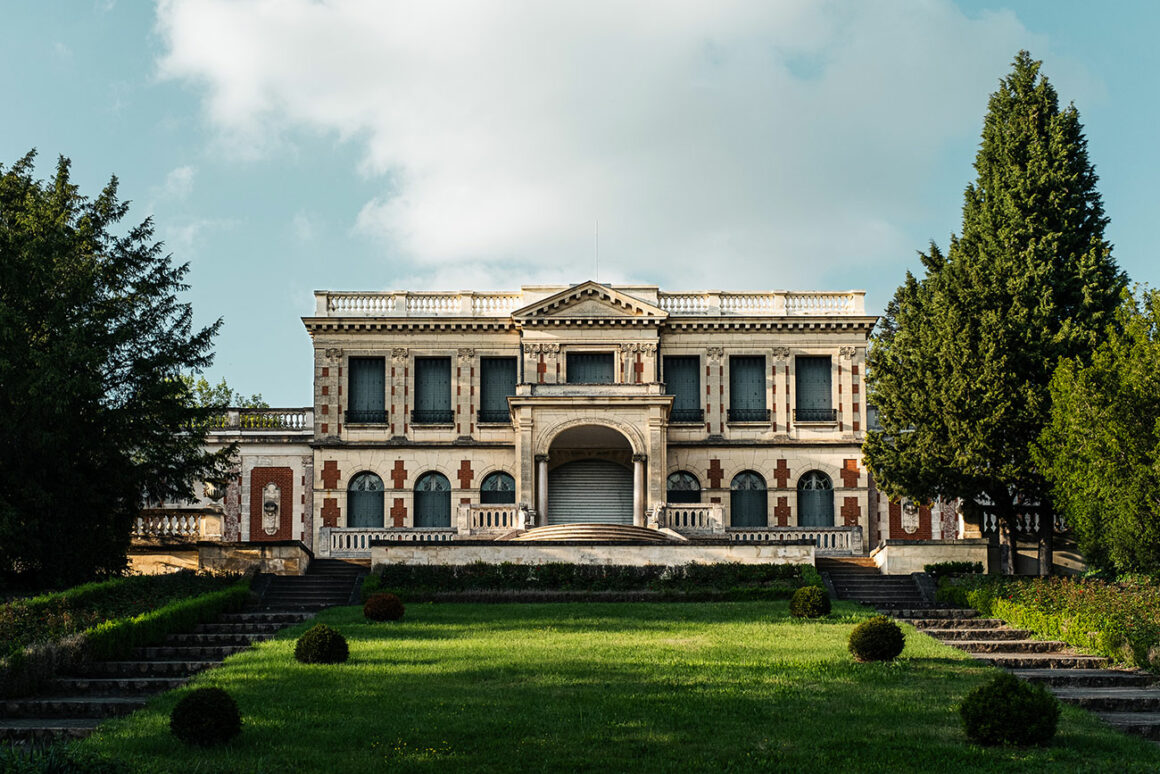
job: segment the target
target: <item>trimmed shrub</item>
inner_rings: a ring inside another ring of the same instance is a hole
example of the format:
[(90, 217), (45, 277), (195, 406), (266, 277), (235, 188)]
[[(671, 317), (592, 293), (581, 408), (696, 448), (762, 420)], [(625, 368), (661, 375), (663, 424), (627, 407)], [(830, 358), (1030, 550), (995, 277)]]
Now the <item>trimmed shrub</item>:
[(299, 662), (308, 663), (336, 664), (346, 662), (349, 656), (349, 649), (346, 639), (336, 630), (324, 624), (317, 624), (305, 632), (296, 642), (295, 657)]
[(173, 709), (170, 720), (170, 728), (173, 734), (184, 743), (202, 747), (210, 747), (226, 743), (240, 733), (242, 723), (236, 702), (226, 691), (216, 687), (197, 688), (184, 696)]
[(1005, 671), (990, 682), (975, 689), (966, 696), (959, 709), (965, 733), (970, 739), (983, 745), (1043, 746), (1047, 744), (1056, 733), (1060, 709), (1059, 702), (1045, 687), (1024, 682)]
[(389, 593), (379, 593), (370, 597), (364, 605), (363, 611), (366, 618), (375, 621), (395, 621), (403, 618), (405, 610), (403, 603), (396, 595)]
[(818, 618), (827, 615), (831, 612), (831, 600), (825, 591), (815, 586), (807, 586), (796, 590), (789, 604), (790, 615), (800, 618)]
[(972, 574), (982, 574), (984, 570), (983, 564), (979, 562), (957, 561), (949, 561), (924, 565), (923, 571), (931, 575), (936, 581), (941, 577), (949, 575)]
[(862, 662), (894, 660), (902, 651), (905, 643), (904, 635), (896, 623), (886, 616), (875, 616), (857, 625), (851, 632), (848, 643), (849, 650), (857, 661)]

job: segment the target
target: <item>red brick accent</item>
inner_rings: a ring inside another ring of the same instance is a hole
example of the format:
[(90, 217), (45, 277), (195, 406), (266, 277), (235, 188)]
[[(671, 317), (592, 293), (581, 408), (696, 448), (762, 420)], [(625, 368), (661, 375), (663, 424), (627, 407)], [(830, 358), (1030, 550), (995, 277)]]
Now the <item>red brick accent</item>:
[(324, 384), (321, 388), (321, 395), (325, 396), (330, 394), (329, 393), (329, 386)]
[(321, 515), (324, 527), (337, 527), (340, 511), (337, 498), (324, 498), (321, 510)]
[(394, 490), (403, 489), (407, 475), (403, 460), (396, 460), (393, 469), (389, 475), (392, 480), (394, 485)]
[(639, 354), (636, 355), (636, 360), (633, 364), (634, 380), (635, 383), (640, 383), (643, 381), (642, 376), (643, 378), (644, 365)]
[(851, 388), (853, 394), (857, 394), (860, 392), (860, 388), (858, 384), (857, 383), (853, 383)]
[(854, 375), (858, 375), (859, 371), (859, 366), (857, 365), (852, 365), (851, 368), (851, 374)]
[(860, 516), (860, 507), (857, 497), (847, 497), (843, 499), (843, 504), (840, 512), (843, 519), (844, 526), (857, 526)]
[[(250, 494), (250, 541), (288, 540), (292, 538), (291, 527), (293, 519), (293, 470), (288, 467), (257, 467), (251, 471)], [(269, 483), (273, 483), (280, 488), (279, 509), (279, 518), (277, 531), (272, 535), (266, 533), (262, 526), (263, 490)]]
[(389, 513), (392, 519), (393, 526), (397, 528), (403, 527), (407, 511), (402, 498), (394, 498), (392, 506)]
[(329, 377), (329, 367), (322, 367), (321, 372), (321, 376), (324, 377)]
[(894, 500), (889, 503), (890, 540), (927, 540), (932, 539), (932, 527), (931, 508), (927, 506), (920, 506), (919, 511), (918, 529), (913, 533), (904, 532), (901, 523), (902, 508), (900, 500)]
[(857, 459), (843, 459), (843, 468), (840, 472), (844, 488), (854, 488), (858, 486), (860, 475)]
[(461, 489), (467, 489), (471, 488), (474, 472), (469, 460), (463, 459), (461, 463), (458, 473), (457, 473)]
[(536, 372), (538, 376), (538, 382), (542, 384), (545, 382), (545, 376), (547, 369), (543, 356), (541, 355), (536, 367)]
[(324, 403), (321, 407), (321, 414), (324, 415), (328, 415), (329, 413), (329, 405)]
[(321, 433), (325, 435), (329, 433), (329, 427), (328, 423), (322, 423), (321, 426)]
[(710, 499), (710, 503), (713, 504), (720, 504), (721, 502), (721, 497), (711, 497)]
[(464, 498), (460, 498), (459, 503), (462, 505), (468, 505), (471, 503), (471, 499), (468, 497), (462, 497)]
[(780, 489), (784, 489), (788, 487), (788, 481), (790, 476), (790, 472), (785, 459), (778, 459), (774, 471), (774, 476), (776, 480), (776, 487)]
[(784, 527), (788, 525), (790, 514), (790, 508), (788, 504), (788, 497), (780, 495), (777, 499), (777, 503), (774, 509), (774, 514), (776, 518), (777, 526)]
[[(339, 481), (341, 477), (341, 473), (337, 466), (337, 462), (333, 460), (328, 460), (323, 463), (321, 475), (324, 489), (336, 489)], [(323, 425), (323, 432), (326, 432), (326, 425)]]
[(719, 458), (712, 458), (708, 468), (708, 475), (711, 489), (716, 489), (720, 488), (723, 475), (723, 468), (722, 470)]

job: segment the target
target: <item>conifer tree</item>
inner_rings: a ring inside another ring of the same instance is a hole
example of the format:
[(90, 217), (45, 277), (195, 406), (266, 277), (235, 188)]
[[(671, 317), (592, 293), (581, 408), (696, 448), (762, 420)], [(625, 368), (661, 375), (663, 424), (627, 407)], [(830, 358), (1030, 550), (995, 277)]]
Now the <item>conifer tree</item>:
[(1007, 554), (1013, 560), (1014, 521), (1019, 503), (1042, 503), (1040, 572), (1050, 568), (1051, 515), (1048, 488), (1032, 459), (1031, 448), (1049, 419), (1050, 405), (1048, 386), (1055, 366), (1064, 356), (1087, 360), (1111, 319), (1125, 283), (1104, 237), (1106, 219), (1078, 113), (1073, 104), (1060, 110), (1057, 94), (1028, 53), (1022, 50), (990, 99), (975, 164), (977, 178), (965, 190), (961, 236), (952, 236), (945, 255), (934, 243), (921, 257), (925, 275), (918, 279), (910, 275), (896, 293), (873, 340), (868, 362), (869, 401), (878, 408), (882, 430), (867, 434), (865, 459), (881, 486), (892, 496), (962, 498), (969, 507), (989, 500), (1004, 529)]

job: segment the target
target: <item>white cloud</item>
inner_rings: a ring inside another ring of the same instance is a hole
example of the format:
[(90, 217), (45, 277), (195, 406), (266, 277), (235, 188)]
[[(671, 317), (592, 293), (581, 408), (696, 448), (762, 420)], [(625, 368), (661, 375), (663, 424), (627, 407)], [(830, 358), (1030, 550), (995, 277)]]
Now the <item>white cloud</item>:
[(298, 211), (294, 216), (291, 224), (294, 235), (300, 241), (306, 242), (311, 241), (317, 236), (318, 228), (314, 218), (310, 214), (303, 211)]
[(167, 175), (159, 193), (164, 198), (175, 200), (182, 200), (188, 197), (192, 191), (194, 179), (196, 172), (192, 166), (184, 165), (171, 170)]
[(867, 0), (863, 2), (647, 0), (639, 2), (524, 3), (384, 2), (377, 0), (158, 0), (158, 28), (166, 44), (160, 74), (200, 85), (210, 121), (241, 157), (284, 152), (303, 133), (330, 133), (361, 145), (363, 175), (383, 179), (383, 193), (350, 215), (358, 231), (384, 241), (417, 281), (471, 276), (474, 286), (511, 285), (527, 277), (565, 281), (591, 276), (593, 219), (600, 218), (602, 278), (656, 281), (669, 286), (837, 286), (851, 265), (910, 257), (917, 246), (902, 227), (924, 208), (922, 182), (947, 144), (977, 135), (987, 98), (1020, 46), (1042, 56), (1047, 43), (1029, 34), (1009, 11), (968, 18), (948, 0)]

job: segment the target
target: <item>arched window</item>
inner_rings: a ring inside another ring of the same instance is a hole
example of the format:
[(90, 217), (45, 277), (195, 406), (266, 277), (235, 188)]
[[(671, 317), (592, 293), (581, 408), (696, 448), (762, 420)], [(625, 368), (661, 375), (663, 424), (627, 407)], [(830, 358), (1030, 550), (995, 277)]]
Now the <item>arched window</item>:
[(827, 475), (819, 471), (811, 471), (804, 474), (798, 481), (798, 526), (825, 527), (834, 527), (834, 501), (832, 481)]
[(480, 489), (480, 503), (485, 504), (515, 504), (515, 489), (514, 478), (506, 472), (494, 472), (483, 479)]
[(451, 527), (450, 485), (446, 477), (436, 472), (429, 472), (419, 477), (416, 483), (414, 493), (414, 519), (413, 523), (415, 527)]
[(678, 471), (669, 475), (667, 481), (666, 501), (670, 503), (701, 503), (701, 489), (698, 479), (692, 474), (685, 471)]
[(743, 471), (735, 476), (731, 483), (730, 524), (734, 527), (764, 527), (768, 525), (767, 510), (767, 489), (764, 477), (753, 471)]
[(380, 528), (384, 526), (384, 486), (381, 478), (372, 472), (363, 472), (354, 476), (349, 483), (347, 503), (347, 527), (375, 527)]

